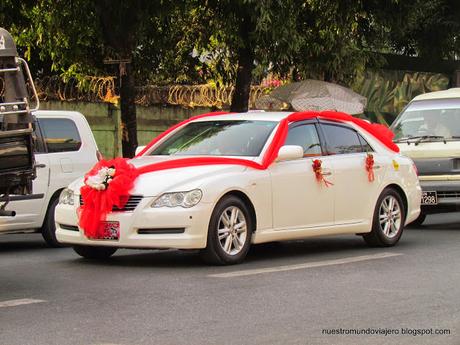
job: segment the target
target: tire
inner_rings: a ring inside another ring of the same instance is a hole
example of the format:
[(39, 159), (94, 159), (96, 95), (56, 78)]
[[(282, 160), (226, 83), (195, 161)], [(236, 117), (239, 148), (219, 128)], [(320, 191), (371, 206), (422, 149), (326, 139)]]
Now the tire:
[(421, 226), (426, 219), (426, 214), (420, 213), (420, 215), (412, 222), (407, 226), (413, 227), (416, 227)]
[[(402, 235), (405, 219), (405, 211), (402, 199), (399, 193), (395, 190), (391, 188), (385, 188), (377, 200), (374, 212), (371, 232), (363, 235), (363, 238), (368, 245), (373, 246), (386, 247), (393, 246), (398, 242)], [(392, 210), (390, 218), (389, 216), (390, 212), (386, 210), (389, 208)]]
[(103, 260), (108, 258), (114, 254), (117, 250), (118, 248), (111, 247), (93, 246), (73, 246), (74, 251), (79, 255), (86, 259), (95, 260)]
[(227, 196), (219, 201), (213, 211), (208, 228), (207, 247), (201, 251), (201, 255), (204, 261), (211, 264), (220, 265), (227, 265), (236, 264), (242, 262), (248, 253), (254, 228), (254, 222), (247, 206), (242, 200), (234, 196)]
[(63, 247), (64, 245), (59, 242), (56, 238), (55, 214), (55, 209), (59, 201), (59, 198), (54, 198), (49, 205), (47, 211), (44, 222), (42, 226), (41, 231), (42, 236), (49, 247), (55, 247), (53, 248)]

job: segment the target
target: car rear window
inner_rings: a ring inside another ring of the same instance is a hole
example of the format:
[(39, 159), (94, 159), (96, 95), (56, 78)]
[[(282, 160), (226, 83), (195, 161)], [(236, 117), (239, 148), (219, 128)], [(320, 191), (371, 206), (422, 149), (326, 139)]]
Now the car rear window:
[(325, 134), (327, 143), (327, 148), (328, 154), (344, 154), (364, 152), (360, 141), (357, 132), (351, 129), (342, 126), (334, 125), (322, 124), (322, 129)]

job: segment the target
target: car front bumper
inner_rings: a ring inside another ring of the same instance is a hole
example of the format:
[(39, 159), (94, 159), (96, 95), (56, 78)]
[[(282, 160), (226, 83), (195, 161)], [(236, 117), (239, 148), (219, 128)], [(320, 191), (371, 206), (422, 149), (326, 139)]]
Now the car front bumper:
[(96, 240), (87, 238), (83, 230), (78, 225), (77, 209), (75, 206), (59, 204), (56, 208), (55, 216), (56, 228), (56, 237), (60, 243), (75, 245), (106, 246), (123, 248), (158, 249), (174, 248), (179, 249), (200, 249), (206, 247), (208, 227), (213, 205), (201, 202), (197, 205), (190, 208), (174, 207), (150, 208), (151, 198), (144, 198), (133, 212), (112, 212), (107, 215), (107, 221), (116, 221), (120, 223), (120, 235), (118, 240)]

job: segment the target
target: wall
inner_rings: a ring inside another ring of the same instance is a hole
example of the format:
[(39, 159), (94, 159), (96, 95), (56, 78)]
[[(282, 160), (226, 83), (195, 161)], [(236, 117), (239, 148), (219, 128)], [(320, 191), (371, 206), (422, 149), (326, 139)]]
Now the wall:
[[(77, 111), (84, 114), (90, 125), (99, 148), (104, 157), (111, 158), (120, 155), (121, 151), (120, 109), (106, 103), (74, 102), (48, 101), (41, 101), (40, 106), (40, 110), (62, 110)], [(138, 139), (139, 145), (146, 145), (153, 138), (176, 123), (192, 116), (203, 113), (210, 112), (210, 108), (198, 108), (188, 109), (178, 106), (148, 106), (150, 107), (137, 106), (138, 130)]]

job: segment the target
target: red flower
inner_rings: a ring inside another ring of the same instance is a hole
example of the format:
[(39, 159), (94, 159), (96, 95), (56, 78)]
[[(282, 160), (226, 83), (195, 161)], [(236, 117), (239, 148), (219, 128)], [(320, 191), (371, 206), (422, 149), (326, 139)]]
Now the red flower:
[(313, 162), (312, 167), (315, 174), (316, 178), (319, 182), (322, 181), (323, 177), (322, 172), (322, 161), (318, 159), (315, 159)]
[(315, 174), (316, 178), (318, 182), (324, 182), (325, 186), (328, 187), (334, 184), (327, 180), (326, 180), (323, 174), (322, 169), (322, 161), (318, 159), (315, 159), (312, 164), (312, 167)]
[(374, 173), (374, 169), (373, 171), (374, 165), (374, 158), (372, 154), (370, 153), (368, 153), (366, 159), (366, 170), (368, 174), (368, 178), (369, 182), (373, 182), (375, 178)]

